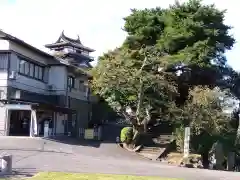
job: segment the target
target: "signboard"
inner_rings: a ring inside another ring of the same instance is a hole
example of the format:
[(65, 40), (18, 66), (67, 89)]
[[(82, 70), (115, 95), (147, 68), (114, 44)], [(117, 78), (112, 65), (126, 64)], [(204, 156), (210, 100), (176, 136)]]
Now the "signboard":
[(86, 129), (85, 131), (84, 138), (87, 139), (94, 139), (94, 129)]
[(32, 110), (31, 105), (27, 105), (17, 104), (9, 104), (5, 105), (6, 109), (13, 110)]

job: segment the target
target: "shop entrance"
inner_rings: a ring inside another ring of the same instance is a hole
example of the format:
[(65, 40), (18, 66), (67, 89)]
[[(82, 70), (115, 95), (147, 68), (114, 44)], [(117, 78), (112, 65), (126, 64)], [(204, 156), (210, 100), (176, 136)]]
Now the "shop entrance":
[(29, 136), (30, 134), (30, 129), (31, 115), (31, 111), (29, 110), (9, 110), (10, 116), (9, 131), (9, 135), (12, 136)]

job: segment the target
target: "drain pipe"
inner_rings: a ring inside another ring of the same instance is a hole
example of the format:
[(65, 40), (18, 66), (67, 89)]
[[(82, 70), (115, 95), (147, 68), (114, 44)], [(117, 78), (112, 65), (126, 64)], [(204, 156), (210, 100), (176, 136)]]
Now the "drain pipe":
[(88, 115), (87, 113), (88, 117), (87, 120), (88, 118), (88, 124), (90, 121), (90, 90), (88, 85), (87, 87), (86, 95), (87, 97), (88, 111)]
[[(69, 96), (68, 98), (70, 87), (69, 86), (68, 77), (67, 79), (67, 85), (66, 90), (65, 103), (65, 107), (68, 108), (69, 108)], [(69, 125), (68, 120), (69, 117), (68, 116), (65, 122), (66, 124), (67, 122), (66, 127), (66, 131), (67, 135), (69, 135), (69, 131), (68, 133), (69, 128), (68, 125)]]

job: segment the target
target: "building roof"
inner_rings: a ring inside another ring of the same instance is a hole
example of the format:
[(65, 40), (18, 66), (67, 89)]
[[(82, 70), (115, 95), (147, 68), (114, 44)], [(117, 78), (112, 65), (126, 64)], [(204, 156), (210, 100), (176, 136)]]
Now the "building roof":
[(90, 75), (84, 71), (81, 67), (76, 66), (72, 64), (66, 63), (68, 62), (62, 59), (49, 54), (29, 44), (20, 39), (13, 36), (9, 34), (4, 32), (5, 31), (0, 30), (0, 34), (3, 34), (3, 37), (0, 36), (0, 39), (8, 40), (16, 43), (22, 46), (38, 53), (43, 56), (48, 57), (46, 58), (51, 58), (57, 62), (57, 64), (48, 64), (51, 65), (62, 65), (75, 68), (78, 69), (79, 72), (83, 72), (82, 73), (90, 78), (91, 78), (91, 75)]
[(51, 55), (31, 45), (18, 38), (11, 35), (1, 30), (0, 29), (0, 34), (3, 34), (3, 37), (1, 39), (9, 40), (23, 46), (24, 47), (32, 50), (38, 53), (43, 56), (50, 58), (51, 58), (55, 57)]
[(70, 46), (85, 50), (89, 52), (94, 52), (95, 50), (91, 48), (84, 46), (80, 40), (80, 39), (79, 35), (77, 39), (73, 39), (66, 36), (65, 37), (64, 31), (63, 31), (58, 39), (55, 43), (45, 45), (45, 47), (49, 48), (52, 49), (50, 48), (55, 48), (63, 46)]

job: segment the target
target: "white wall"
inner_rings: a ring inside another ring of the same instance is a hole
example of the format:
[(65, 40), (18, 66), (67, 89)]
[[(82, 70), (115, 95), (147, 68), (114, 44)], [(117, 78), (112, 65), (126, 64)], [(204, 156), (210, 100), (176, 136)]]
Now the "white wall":
[(9, 45), (10, 49), (16, 52), (29, 58), (33, 59), (33, 60), (43, 64), (47, 64), (48, 60), (46, 57), (42, 56), (37, 53), (30, 50), (19, 45), (15, 43), (10, 41), (9, 43), (10, 43)]
[(6, 126), (6, 122), (7, 124), (6, 119), (6, 108), (4, 106), (0, 106), (0, 136), (3, 136), (7, 134), (5, 134), (6, 132), (5, 130)]
[[(65, 88), (67, 80), (66, 69), (66, 67), (62, 66), (53, 66), (49, 68), (45, 66), (45, 70), (46, 82), (41, 81), (22, 75), (18, 74), (16, 78), (16, 80), (11, 80), (9, 81), (9, 85), (15, 88), (16, 88), (36, 93), (43, 94), (47, 94), (51, 93), (48, 90), (48, 85), (53, 85), (53, 89), (56, 90), (54, 93), (59, 94), (65, 94)], [(48, 62), (52, 62), (46, 57), (44, 57), (32, 51), (22, 47), (15, 43), (11, 42), (10, 43), (10, 49), (36, 62), (47, 65)], [(10, 65), (10, 72), (13, 71), (19, 72), (19, 61), (20, 61), (17, 55), (18, 54), (13, 53), (11, 54)]]
[(8, 74), (7, 70), (8, 62), (8, 54), (7, 53), (1, 54), (0, 53), (1, 66), (3, 66), (3, 64), (6, 69), (4, 70), (0, 70), (0, 99), (6, 99), (7, 97), (7, 84)]
[(8, 83), (7, 79), (8, 77), (8, 73), (6, 72), (1, 72), (0, 70), (0, 92), (1, 90), (0, 95), (0, 99), (6, 99), (7, 97), (7, 87)]
[[(32, 92), (34, 92), (42, 94), (47, 94), (48, 92), (46, 91), (47, 85), (48, 84), (41, 81), (40, 81), (18, 74), (16, 78), (16, 80), (9, 80), (8, 84), (13, 87), (16, 88)], [(12, 53), (11, 52), (10, 65), (10, 72), (13, 71), (19, 72), (19, 59), (16, 54)]]
[(75, 88), (73, 88), (72, 87), (71, 92), (68, 93), (69, 96), (73, 98), (85, 101), (87, 101), (87, 96), (86, 92), (81, 91), (79, 88), (79, 86), (80, 80), (87, 81), (87, 78), (83, 76), (81, 77), (78, 76), (80, 75), (77, 76), (70, 72), (68, 72), (68, 76), (72, 76), (75, 77)]
[[(50, 93), (48, 90), (48, 85), (52, 85), (54, 91), (51, 92), (51, 94), (62, 94), (66, 95), (67, 83), (67, 79), (68, 75), (75, 75), (70, 73), (66, 66), (58, 66), (54, 65), (56, 66), (52, 66), (48, 69), (47, 78), (48, 82), (44, 82), (28, 77), (18, 74), (15, 80), (11, 80), (7, 81), (7, 73), (0, 73), (0, 87), (7, 86), (7, 85), (11, 86), (15, 88), (24, 90), (41, 94), (50, 94)], [(23, 47), (13, 42), (9, 41), (0, 40), (0, 48), (10, 49), (19, 54), (25, 56), (34, 61), (47, 65), (48, 62), (51, 62), (51, 60), (33, 51)], [(79, 91), (79, 80), (81, 79), (86, 80), (86, 77), (82, 77), (77, 77), (75, 82), (76, 88), (71, 90), (71, 92), (69, 92), (69, 96), (73, 98), (79, 99), (85, 101), (87, 100), (86, 92)], [(13, 71), (19, 72), (19, 61), (20, 61), (16, 53), (11, 53), (10, 64), (10, 73)]]
[(55, 90), (55, 93), (58, 94), (65, 94), (66, 89), (67, 85), (67, 71), (65, 66), (51, 66), (49, 70), (48, 84), (53, 86), (53, 90)]
[(66, 115), (63, 114), (61, 115), (58, 113), (55, 114), (56, 119), (55, 123), (56, 121), (56, 134), (64, 134), (64, 126), (63, 121), (66, 120), (67, 116), (66, 118)]
[(0, 40), (0, 50), (9, 50), (10, 46), (9, 48), (10, 44), (9, 46), (9, 41), (5, 40)]

